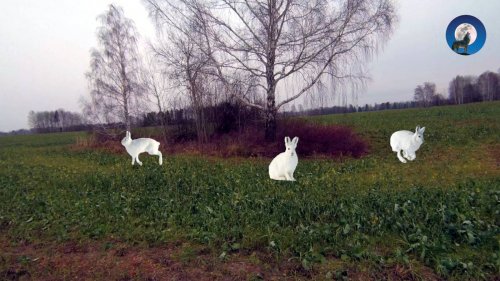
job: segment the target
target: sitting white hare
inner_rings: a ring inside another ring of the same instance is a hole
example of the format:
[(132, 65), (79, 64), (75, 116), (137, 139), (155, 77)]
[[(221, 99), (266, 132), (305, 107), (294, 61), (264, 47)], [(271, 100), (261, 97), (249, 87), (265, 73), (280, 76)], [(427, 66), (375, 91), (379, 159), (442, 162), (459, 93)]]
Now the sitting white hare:
[(142, 166), (142, 162), (140, 161), (138, 157), (140, 153), (146, 152), (152, 155), (159, 155), (159, 165), (162, 165), (162, 154), (159, 150), (160, 143), (154, 139), (148, 138), (140, 138), (132, 140), (131, 137), (131, 133), (127, 130), (126, 135), (122, 140), (121, 144), (125, 147), (127, 152), (132, 158), (132, 166), (136, 162)]
[[(403, 158), (413, 161), (416, 157), (416, 152), (424, 142), (423, 134), (425, 130), (425, 127), (421, 128), (417, 125), (415, 133), (405, 130), (398, 131), (392, 134), (390, 140), (390, 144), (392, 148), (392, 151), (397, 152), (397, 156), (399, 160), (403, 163), (408, 162)], [(402, 150), (403, 157), (400, 155)]]
[(285, 142), (286, 150), (275, 157), (271, 162), (269, 166), (269, 175), (271, 179), (276, 180), (280, 180), (295, 181), (293, 174), (297, 166), (298, 162), (298, 158), (297, 154), (295, 150), (296, 149), (299, 138), (295, 137), (291, 142), (289, 137), (285, 137)]

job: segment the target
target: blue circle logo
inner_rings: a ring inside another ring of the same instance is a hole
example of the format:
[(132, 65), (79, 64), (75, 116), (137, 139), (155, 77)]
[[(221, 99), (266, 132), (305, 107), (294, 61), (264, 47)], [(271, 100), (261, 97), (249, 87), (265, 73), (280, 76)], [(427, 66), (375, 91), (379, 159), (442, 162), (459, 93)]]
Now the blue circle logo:
[(467, 15), (461, 15), (452, 20), (448, 26), (446, 32), (446, 39), (449, 46), (455, 53), (462, 55), (470, 55), (479, 51), (483, 46), (486, 40), (486, 31), (484, 26), (480, 20), (473, 16)]

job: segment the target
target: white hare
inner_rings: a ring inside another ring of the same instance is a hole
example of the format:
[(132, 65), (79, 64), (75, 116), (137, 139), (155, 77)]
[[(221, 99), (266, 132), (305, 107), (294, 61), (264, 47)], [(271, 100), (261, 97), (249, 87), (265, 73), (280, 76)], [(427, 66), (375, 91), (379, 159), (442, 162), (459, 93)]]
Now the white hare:
[(148, 138), (140, 138), (132, 140), (131, 135), (129, 131), (127, 131), (126, 136), (122, 139), (121, 144), (125, 147), (127, 152), (132, 158), (132, 166), (136, 162), (142, 166), (142, 162), (140, 161), (138, 157), (140, 153), (146, 152), (152, 155), (159, 155), (159, 165), (162, 165), (162, 154), (159, 150), (160, 143), (154, 139)]
[[(425, 130), (425, 127), (421, 128), (417, 125), (415, 133), (405, 130), (398, 131), (392, 134), (390, 140), (390, 144), (392, 148), (392, 151), (397, 152), (397, 156), (399, 160), (403, 163), (408, 162), (403, 158), (413, 161), (416, 157), (416, 152), (424, 142), (423, 134)], [(403, 157), (400, 155), (402, 150)]]
[(291, 142), (289, 137), (285, 137), (285, 142), (286, 150), (275, 157), (271, 162), (269, 166), (269, 174), (270, 178), (276, 180), (280, 180), (295, 181), (293, 174), (297, 166), (298, 162), (298, 158), (297, 154), (295, 150), (296, 149), (299, 138), (295, 137)]

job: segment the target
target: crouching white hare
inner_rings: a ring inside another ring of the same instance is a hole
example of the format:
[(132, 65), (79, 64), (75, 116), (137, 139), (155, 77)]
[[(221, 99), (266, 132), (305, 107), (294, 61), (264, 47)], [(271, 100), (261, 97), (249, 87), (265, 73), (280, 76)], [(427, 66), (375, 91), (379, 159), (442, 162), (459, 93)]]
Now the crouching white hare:
[(286, 150), (275, 157), (271, 162), (269, 166), (269, 175), (271, 179), (276, 180), (280, 180), (295, 181), (293, 174), (297, 166), (298, 162), (298, 158), (297, 154), (295, 150), (296, 149), (299, 138), (295, 137), (291, 142), (289, 137), (285, 137), (285, 142)]
[(154, 139), (148, 138), (140, 138), (132, 140), (131, 135), (129, 131), (127, 131), (126, 136), (122, 139), (121, 144), (125, 147), (127, 152), (132, 158), (132, 166), (136, 162), (142, 166), (142, 162), (140, 161), (138, 157), (140, 153), (146, 152), (151, 155), (155, 155), (159, 156), (159, 164), (162, 165), (162, 154), (159, 150), (160, 143)]
[[(392, 134), (390, 140), (390, 144), (392, 148), (392, 151), (397, 152), (397, 156), (399, 160), (403, 163), (408, 162), (403, 158), (413, 161), (416, 157), (416, 152), (423, 143), (424, 139), (423, 134), (425, 130), (425, 127), (421, 128), (417, 125), (415, 133), (405, 130), (398, 131)], [(402, 150), (403, 157), (400, 155)]]

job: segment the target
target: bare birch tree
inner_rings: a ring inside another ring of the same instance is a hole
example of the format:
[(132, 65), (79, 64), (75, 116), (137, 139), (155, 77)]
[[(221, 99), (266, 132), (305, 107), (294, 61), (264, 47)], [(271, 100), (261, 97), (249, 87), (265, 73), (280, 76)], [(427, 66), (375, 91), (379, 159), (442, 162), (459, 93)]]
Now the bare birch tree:
[[(189, 102), (190, 110), (194, 119), (197, 136), (200, 143), (208, 141), (208, 116), (206, 116), (206, 108), (218, 101), (219, 96), (220, 81), (214, 73), (215, 69), (211, 63), (212, 59), (209, 53), (209, 49), (206, 45), (206, 35), (200, 22), (198, 17), (190, 11), (186, 10), (177, 10), (165, 9), (165, 14), (157, 14), (160, 9), (150, 8), (155, 16), (155, 21), (159, 30), (158, 41), (153, 47), (156, 56), (163, 64), (166, 70), (169, 75), (169, 79), (173, 87), (181, 91)], [(233, 84), (229, 84), (225, 87), (227, 91), (232, 91), (236, 90)], [(163, 29), (165, 24), (170, 28)]]
[(436, 92), (436, 84), (431, 82), (426, 82), (422, 85), (419, 85), (415, 88), (414, 93), (414, 100), (420, 104), (422, 106), (426, 107), (431, 105), (436, 98), (437, 93)]
[(194, 42), (195, 38), (194, 35), (195, 31), (193, 25), (186, 25), (186, 28), (191, 30), (192, 34), (188, 36), (181, 32), (171, 31), (164, 35), (153, 49), (158, 59), (162, 61), (168, 74), (168, 76), (173, 86), (186, 93), (192, 109), (194, 117), (196, 130), (199, 142), (206, 142), (208, 139), (208, 132), (206, 126), (206, 118), (204, 110), (206, 103), (207, 96), (210, 95), (208, 86), (210, 82), (206, 74), (209, 60), (205, 53), (201, 51), (198, 44)]
[(125, 17), (122, 8), (111, 4), (108, 11), (98, 17), (101, 24), (97, 33), (99, 47), (91, 50), (91, 69), (86, 75), (90, 85), (91, 90), (90, 95), (91, 99), (85, 102), (84, 111), (89, 116), (96, 122), (103, 124), (118, 122), (123, 122), (127, 130), (130, 130), (131, 117), (131, 113), (139, 107), (140, 101), (140, 97), (144, 90), (140, 82), (140, 63), (137, 47), (137, 33), (133, 21)]
[(486, 71), (479, 76), (477, 81), (479, 90), (483, 97), (484, 102), (485, 101), (492, 101), (499, 98), (500, 94), (500, 75), (490, 71)]
[(455, 104), (462, 104), (467, 103), (467, 98), (471, 95), (470, 90), (474, 87), (467, 87), (473, 85), (476, 78), (472, 76), (462, 76), (458, 75), (450, 81), (448, 90), (449, 92), (449, 100)]
[[(251, 101), (245, 95), (238, 97), (246, 105), (261, 109), (265, 115), (266, 139), (271, 140), (275, 139), (277, 111), (283, 106), (309, 92), (319, 81), (329, 78), (332, 83), (341, 83), (345, 80), (352, 81), (362, 81), (365, 77), (362, 64), (389, 38), (396, 18), (394, 6), (391, 0), (239, 0), (211, 0), (207, 1), (193, 0), (145, 0), (148, 6), (155, 14), (157, 18), (162, 18), (175, 26), (180, 18), (195, 15), (199, 29), (203, 34), (202, 49), (211, 58), (211, 62), (220, 78), (226, 82), (233, 81), (234, 77), (251, 76), (257, 79), (257, 85), (266, 101), (264, 105)], [(285, 98), (283, 91), (276, 92), (281, 82), (288, 79), (293, 80), (293, 85)]]
[(463, 87), (462, 83), (463, 77), (458, 75), (450, 81), (448, 90), (449, 94), (449, 100), (455, 104), (462, 104), (463, 102)]
[(143, 69), (141, 72), (142, 80), (142, 84), (147, 92), (149, 101), (154, 105), (158, 112), (162, 113), (166, 108), (168, 101), (168, 95), (170, 90), (167, 72), (163, 69), (155, 56), (148, 56)]

